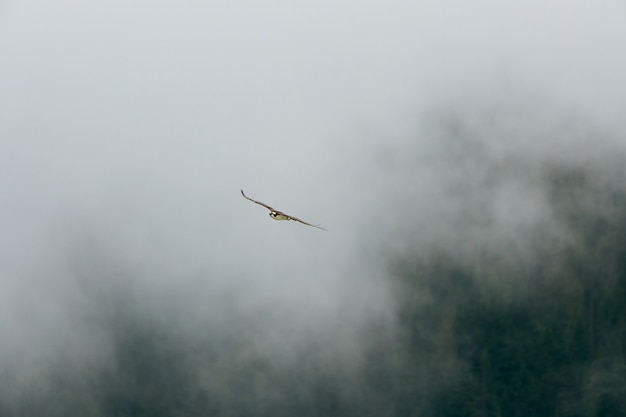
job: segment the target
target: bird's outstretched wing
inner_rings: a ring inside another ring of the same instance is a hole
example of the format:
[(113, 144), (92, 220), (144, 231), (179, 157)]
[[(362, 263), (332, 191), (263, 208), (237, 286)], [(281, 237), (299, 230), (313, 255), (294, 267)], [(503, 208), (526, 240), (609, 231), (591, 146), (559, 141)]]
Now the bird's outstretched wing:
[(270, 206), (263, 203), (259, 201), (253, 199), (245, 195), (244, 191), (242, 189), (241, 192), (242, 196), (248, 200), (253, 202), (266, 208), (271, 211), (276, 211), (275, 209)]
[(296, 217), (282, 213), (286, 216), (291, 220), (299, 222), (305, 225), (317, 228), (323, 230), (327, 231), (328, 230), (318, 225), (311, 224), (300, 219)]

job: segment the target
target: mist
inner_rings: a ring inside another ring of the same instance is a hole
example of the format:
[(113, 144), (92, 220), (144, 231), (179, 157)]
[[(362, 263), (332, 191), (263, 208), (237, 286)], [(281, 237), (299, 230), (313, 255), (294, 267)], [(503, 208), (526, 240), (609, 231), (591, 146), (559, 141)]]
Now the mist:
[[(626, 71), (626, 8), (619, 2), (528, 2), (503, 6), (494, 1), (437, 3), (318, 2), (314, 4), (119, 2), (86, 4), (7, 1), (0, 10), (0, 415), (252, 415), (572, 415), (581, 416), (624, 415), (626, 269), (625, 264), (626, 155), (623, 75)], [(295, 222), (271, 221), (266, 210), (242, 198), (239, 190), (278, 209), (328, 229), (327, 233)]]

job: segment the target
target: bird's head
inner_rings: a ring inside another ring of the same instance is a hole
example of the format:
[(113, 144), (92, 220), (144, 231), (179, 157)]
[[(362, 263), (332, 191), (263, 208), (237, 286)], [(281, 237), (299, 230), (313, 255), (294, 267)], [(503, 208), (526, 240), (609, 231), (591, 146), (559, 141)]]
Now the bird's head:
[(269, 214), (270, 217), (275, 218), (277, 216), (277, 212), (275, 211), (271, 211)]

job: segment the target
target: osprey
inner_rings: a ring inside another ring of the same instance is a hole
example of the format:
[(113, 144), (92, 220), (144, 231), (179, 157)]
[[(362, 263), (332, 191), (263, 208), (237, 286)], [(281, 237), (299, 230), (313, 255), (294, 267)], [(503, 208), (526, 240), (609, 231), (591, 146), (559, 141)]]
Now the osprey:
[(318, 225), (314, 225), (306, 222), (293, 216), (288, 215), (269, 206), (259, 201), (253, 199), (246, 196), (243, 190), (241, 190), (241, 193), (244, 198), (253, 202), (266, 208), (270, 211), (269, 215), (275, 220), (284, 220), (288, 221), (293, 220), (309, 226), (324, 230), (328, 230)]

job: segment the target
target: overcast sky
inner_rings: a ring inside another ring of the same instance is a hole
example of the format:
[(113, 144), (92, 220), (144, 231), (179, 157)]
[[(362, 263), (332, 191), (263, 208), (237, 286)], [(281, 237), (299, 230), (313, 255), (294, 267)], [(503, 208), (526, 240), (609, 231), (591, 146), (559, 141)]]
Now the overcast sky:
[[(381, 267), (369, 253), (376, 239), (393, 244), (389, 234), (411, 224), (429, 225), (440, 215), (458, 216), (455, 198), (437, 190), (442, 183), (465, 174), (440, 161), (439, 141), (447, 120), (458, 116), (474, 126), (477, 137), (484, 130), (482, 114), (503, 115), (488, 141), (495, 154), (559, 155), (568, 158), (583, 157), (603, 139), (621, 147), (626, 127), (626, 3), (619, 1), (339, 1), (291, 2), (275, 1), (117, 1), (99, 2), (6, 0), (0, 6), (0, 322), (13, 336), (4, 349), (15, 349), (50, 338), (90, 300), (83, 293), (80, 262), (110, 262), (128, 269), (130, 278), (93, 267), (89, 279), (136, 289), (148, 298), (170, 293), (188, 301), (190, 308), (219, 300), (247, 316), (270, 311), (281, 324), (298, 324), (309, 330), (355, 323), (372, 316), (387, 317), (393, 309)], [(501, 213), (520, 208), (522, 226), (543, 212), (541, 197), (527, 204), (525, 184), (517, 183), (499, 199)], [(241, 198), (242, 187), (248, 195), (312, 223), (325, 225), (327, 232), (293, 223), (271, 221), (266, 210)], [(580, 121), (610, 138), (549, 135), (566, 119)], [(439, 232), (429, 229), (426, 237), (436, 239)], [(416, 169), (400, 169), (414, 162)], [(165, 309), (169, 299), (159, 298)]]

